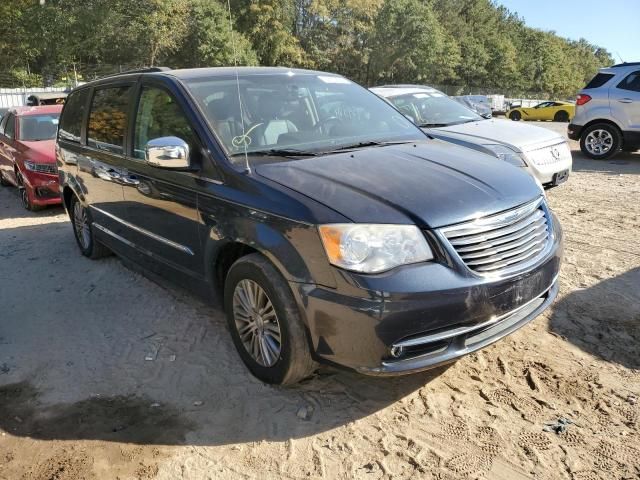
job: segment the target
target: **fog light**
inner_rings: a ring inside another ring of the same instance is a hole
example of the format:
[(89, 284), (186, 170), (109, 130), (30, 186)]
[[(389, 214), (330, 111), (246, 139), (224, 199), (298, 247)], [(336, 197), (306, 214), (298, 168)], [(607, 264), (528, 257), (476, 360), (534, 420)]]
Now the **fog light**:
[(392, 357), (396, 358), (400, 357), (403, 353), (404, 352), (404, 348), (400, 346), (393, 346), (390, 352)]

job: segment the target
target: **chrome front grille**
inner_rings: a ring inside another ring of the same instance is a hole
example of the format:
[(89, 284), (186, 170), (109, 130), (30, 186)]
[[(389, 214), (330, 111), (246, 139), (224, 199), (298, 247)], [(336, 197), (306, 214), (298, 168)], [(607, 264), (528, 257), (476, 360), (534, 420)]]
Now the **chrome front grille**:
[(544, 254), (549, 244), (551, 235), (549, 218), (542, 198), (500, 214), (481, 218), (477, 220), (444, 228), (440, 230), (445, 237), (468, 268), (479, 274), (498, 275), (518, 270), (535, 261)]
[(35, 172), (48, 174), (57, 175), (58, 171), (57, 170), (57, 166), (54, 164), (34, 163), (32, 169)]
[(530, 161), (535, 165), (542, 166), (551, 165), (571, 158), (571, 153), (567, 142), (562, 142), (557, 144), (525, 152), (526, 159)]

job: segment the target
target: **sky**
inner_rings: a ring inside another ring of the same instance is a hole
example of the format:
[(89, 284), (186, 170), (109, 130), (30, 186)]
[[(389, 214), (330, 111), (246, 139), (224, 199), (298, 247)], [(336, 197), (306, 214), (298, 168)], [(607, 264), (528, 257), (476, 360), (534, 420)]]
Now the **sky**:
[(625, 62), (640, 61), (640, 0), (496, 0), (497, 4), (503, 5), (513, 12), (517, 12), (523, 18), (528, 26), (545, 30), (553, 30), (560, 36), (572, 39), (584, 38), (593, 44), (606, 48), (618, 63), (621, 57)]

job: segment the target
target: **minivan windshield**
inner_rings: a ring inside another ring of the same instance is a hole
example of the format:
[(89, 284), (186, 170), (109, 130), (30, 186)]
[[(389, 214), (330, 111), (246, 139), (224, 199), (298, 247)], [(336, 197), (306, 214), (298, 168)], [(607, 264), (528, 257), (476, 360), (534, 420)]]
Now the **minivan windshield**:
[(363, 88), (343, 77), (318, 73), (248, 74), (240, 72), (236, 81), (236, 75), (188, 79), (184, 82), (203, 110), (216, 134), (233, 160), (243, 157), (246, 148), (247, 154), (279, 156), (285, 158), (307, 155), (319, 155), (341, 149), (360, 148), (391, 143), (427, 140), (425, 134), (391, 106)]
[(57, 133), (59, 114), (57, 113), (51, 113), (51, 114), (19, 116), (19, 140), (26, 141), (38, 141), (51, 140), (55, 138)]
[(415, 120), (416, 124), (422, 127), (438, 127), (483, 120), (484, 118), (463, 105), (440, 92), (436, 91), (422, 91), (413, 93), (400, 95), (389, 98), (390, 101), (404, 114)]

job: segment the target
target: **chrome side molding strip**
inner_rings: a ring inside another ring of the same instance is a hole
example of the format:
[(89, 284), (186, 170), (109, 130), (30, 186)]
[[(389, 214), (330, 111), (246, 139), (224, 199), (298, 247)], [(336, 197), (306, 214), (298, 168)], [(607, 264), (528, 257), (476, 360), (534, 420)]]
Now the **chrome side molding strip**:
[[(180, 244), (142, 228), (101, 209), (90, 204), (90, 208), (91, 208), (139, 233), (147, 236), (176, 249), (190, 255), (195, 255), (193, 251), (188, 247)], [(122, 237), (99, 225), (98, 228), (116, 237), (121, 240), (125, 240)], [(126, 241), (128, 245), (132, 242)]]

